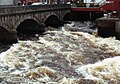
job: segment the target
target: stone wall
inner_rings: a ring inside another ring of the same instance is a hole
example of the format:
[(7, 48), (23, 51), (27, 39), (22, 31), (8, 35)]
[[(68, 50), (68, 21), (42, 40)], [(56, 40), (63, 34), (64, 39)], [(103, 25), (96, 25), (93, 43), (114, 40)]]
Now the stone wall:
[(0, 5), (13, 5), (13, 0), (0, 0)]

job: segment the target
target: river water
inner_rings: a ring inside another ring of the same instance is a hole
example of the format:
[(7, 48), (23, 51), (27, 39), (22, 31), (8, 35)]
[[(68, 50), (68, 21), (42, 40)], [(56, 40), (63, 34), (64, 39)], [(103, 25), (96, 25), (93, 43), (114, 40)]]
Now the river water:
[(119, 53), (120, 55), (120, 41), (115, 39), (115, 37), (103, 38), (97, 36), (97, 29), (94, 27), (97, 27), (90, 22), (71, 22), (71, 24), (66, 24), (62, 27), (58, 29), (46, 31), (44, 35), (40, 36), (42, 35), (37, 34), (31, 39), (21, 40), (19, 39), (18, 43), (12, 45), (8, 47), (9, 49), (5, 51), (0, 54), (0, 80), (1, 84), (9, 83), (10, 84), (119, 84), (120, 82), (120, 64), (119, 62), (120, 58)]

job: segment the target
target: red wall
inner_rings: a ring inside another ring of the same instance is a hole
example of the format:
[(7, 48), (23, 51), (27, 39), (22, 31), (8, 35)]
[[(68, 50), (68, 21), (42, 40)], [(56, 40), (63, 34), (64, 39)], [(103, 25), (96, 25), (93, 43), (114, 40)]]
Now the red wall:
[(108, 1), (114, 1), (114, 3), (108, 4), (103, 5), (100, 9), (102, 11), (109, 10), (113, 11), (117, 11), (119, 16), (118, 16), (120, 19), (120, 0), (105, 0)]

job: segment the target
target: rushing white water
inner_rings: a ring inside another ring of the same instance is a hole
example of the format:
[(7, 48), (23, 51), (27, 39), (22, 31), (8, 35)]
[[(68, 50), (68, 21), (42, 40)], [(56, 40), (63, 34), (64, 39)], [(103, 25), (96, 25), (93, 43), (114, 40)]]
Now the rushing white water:
[[(106, 49), (106, 52), (113, 53), (120, 54), (120, 42), (118, 39), (117, 41), (115, 37), (104, 38), (98, 37), (97, 38), (94, 36), (86, 33), (82, 33), (83, 36), (91, 42), (94, 46)], [(80, 32), (80, 34), (81, 34), (81, 33)]]
[[(81, 44), (87, 45), (89, 44), (96, 47), (96, 48), (105, 49), (105, 52), (108, 53), (120, 54), (120, 50), (119, 45), (120, 47), (120, 41), (116, 40), (114, 37), (106, 38), (97, 37), (93, 35), (87, 33), (79, 32), (72, 32), (68, 30), (73, 26), (73, 24), (69, 24), (64, 26), (61, 31), (47, 31), (45, 36), (41, 37), (39, 37), (39, 40), (35, 41), (20, 41), (17, 43), (12, 45), (12, 47), (8, 50), (7, 51), (0, 54), (0, 69), (1, 73), (5, 73), (6, 72), (13, 75), (18, 75), (23, 77), (27, 77), (30, 82), (37, 84), (45, 82), (45, 83), (52, 84), (79, 84), (80, 82), (80, 76), (72, 76), (69, 74), (75, 70), (78, 74), (82, 74), (85, 78), (82, 79), (88, 79), (97, 81), (98, 83), (105, 84), (109, 84), (109, 82), (119, 83), (120, 79), (120, 66), (119, 59), (120, 61), (120, 56), (110, 57), (112, 58), (107, 58), (101, 61), (91, 64), (85, 65), (84, 63), (88, 58), (84, 56), (85, 49), (87, 49), (86, 47)], [(89, 55), (92, 57), (90, 53)], [(68, 72), (71, 71), (70, 73)]]
[(113, 81), (116, 82), (113, 84), (119, 83), (120, 81), (120, 66), (119, 59), (120, 61), (120, 56), (116, 56), (118, 57), (108, 58), (100, 62), (96, 62), (95, 64), (89, 64), (81, 67), (75, 70), (79, 73), (81, 73), (85, 76), (85, 80), (86, 79), (98, 80), (100, 82), (98, 83), (104, 84), (102, 83), (107, 84), (108, 84)]

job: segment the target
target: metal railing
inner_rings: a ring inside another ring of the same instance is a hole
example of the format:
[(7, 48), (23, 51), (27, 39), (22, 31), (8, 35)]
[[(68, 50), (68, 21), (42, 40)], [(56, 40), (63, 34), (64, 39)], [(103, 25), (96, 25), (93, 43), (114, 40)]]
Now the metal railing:
[(110, 4), (115, 2), (111, 1), (101, 0), (101, 1), (97, 3), (93, 2), (88, 3), (78, 2), (76, 4), (77, 7), (88, 7), (86, 8), (95, 7), (100, 7), (106, 4)]
[(98, 3), (100, 7), (106, 4), (110, 4), (114, 3), (114, 1), (110, 1), (102, 0)]

